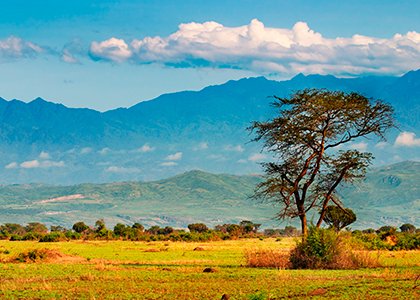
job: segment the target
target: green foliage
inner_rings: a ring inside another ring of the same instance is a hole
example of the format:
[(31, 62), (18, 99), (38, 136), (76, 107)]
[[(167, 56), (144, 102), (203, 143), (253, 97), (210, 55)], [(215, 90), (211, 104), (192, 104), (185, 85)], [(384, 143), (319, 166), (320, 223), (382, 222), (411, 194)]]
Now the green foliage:
[(22, 240), (27, 241), (39, 240), (39, 239), (43, 237), (43, 234), (38, 232), (29, 232), (25, 234), (22, 238)]
[(28, 223), (28, 224), (25, 228), (26, 232), (31, 232), (46, 233), (48, 232), (48, 228), (44, 225), (40, 223), (36, 222), (30, 222), (32, 223)]
[(20, 235), (16, 234), (12, 234), (10, 237), (10, 241), (21, 241), (22, 239), (22, 237)]
[(64, 234), (67, 239), (70, 240), (77, 240), (82, 238), (82, 234), (77, 232), (70, 231), (66, 231)]
[(414, 225), (407, 223), (400, 226), (401, 233), (402, 232), (415, 233), (416, 231), (416, 227)]
[(344, 212), (340, 207), (334, 205), (330, 205), (326, 207), (325, 213), (324, 222), (336, 231), (340, 231), (344, 228), (353, 223), (357, 220), (356, 214), (350, 209), (346, 207)]
[(44, 235), (42, 238), (40, 238), (39, 242), (57, 242), (61, 241), (66, 240), (66, 235), (60, 232), (52, 232), (52, 233)]
[(346, 233), (336, 233), (333, 229), (318, 228), (312, 224), (309, 227), (308, 234), (298, 241), (296, 246), (291, 252), (290, 257), (290, 261), (294, 269), (355, 269), (363, 267), (374, 266), (378, 264), (373, 262), (370, 257), (362, 254), (353, 252), (355, 244), (351, 244), (352, 238)]
[(190, 232), (196, 232), (200, 233), (205, 232), (209, 230), (207, 226), (205, 224), (201, 223), (195, 223), (193, 224), (189, 224), (188, 226), (188, 230), (189, 228)]
[(61, 226), (55, 226), (51, 225), (50, 228), (50, 232), (57, 232), (66, 233), (67, 231), (67, 229)]
[(279, 204), (281, 208), (275, 217), (281, 220), (299, 218), (302, 226), (302, 234), (306, 236), (307, 226), (306, 214), (314, 207), (322, 207), (317, 225), (319, 227), (324, 217), (326, 208), (330, 202), (338, 203), (337, 187), (345, 183), (350, 185), (362, 180), (371, 161), (372, 154), (355, 150), (339, 151), (334, 154), (327, 153), (346, 143), (358, 138), (374, 134), (384, 139), (384, 133), (394, 126), (393, 111), (391, 106), (379, 100), (374, 101), (359, 93), (347, 93), (339, 91), (329, 91), (325, 89), (305, 89), (297, 91), (287, 98), (281, 98), (274, 96), (275, 100), (271, 105), (278, 110), (276, 117), (264, 122), (255, 121), (249, 130), (257, 135), (252, 141), (263, 141), (263, 149), (269, 152), (275, 157), (275, 161), (261, 164), (265, 174), (264, 181), (256, 187), (253, 198), (261, 201)]
[(9, 223), (5, 223), (5, 224), (0, 226), (0, 230), (2, 231), (6, 231), (5, 230), (10, 234), (15, 235), (13, 234), (19, 235), (23, 235), (26, 233), (26, 229), (19, 224)]
[(383, 226), (378, 229), (378, 232), (381, 233), (396, 233), (396, 229), (395, 227), (386, 225), (387, 226)]
[(82, 233), (89, 229), (89, 227), (83, 222), (78, 222), (74, 224), (72, 228), (75, 232), (80, 233)]
[(135, 222), (132, 226), (132, 228), (137, 229), (141, 231), (145, 230), (144, 229), (144, 226), (141, 224), (136, 222), (136, 224)]

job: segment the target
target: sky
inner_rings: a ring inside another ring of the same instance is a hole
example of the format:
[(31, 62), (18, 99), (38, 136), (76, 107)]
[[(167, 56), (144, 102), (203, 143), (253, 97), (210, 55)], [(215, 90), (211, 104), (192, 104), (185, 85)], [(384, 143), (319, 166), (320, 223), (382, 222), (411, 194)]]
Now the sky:
[(6, 100), (17, 99), (28, 102), (38, 97), (70, 107), (86, 107), (102, 111), (134, 105), (139, 102), (152, 99), (164, 93), (186, 90), (199, 90), (207, 86), (247, 77), (264, 76), (270, 79), (281, 80), (288, 79), (298, 74), (330, 74), (340, 77), (353, 77), (371, 75), (402, 75), (408, 71), (420, 69), (420, 1), (358, 1), (278, 1), (217, 1), (184, 0), (126, 1), (52, 1), (0, 0), (0, 96)]

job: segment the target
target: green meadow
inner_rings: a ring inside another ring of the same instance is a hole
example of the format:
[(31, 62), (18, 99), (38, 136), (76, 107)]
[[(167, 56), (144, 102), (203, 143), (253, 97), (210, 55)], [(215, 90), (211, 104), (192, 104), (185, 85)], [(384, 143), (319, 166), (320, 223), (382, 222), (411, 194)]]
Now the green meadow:
[[(420, 274), (420, 251), (372, 251), (368, 254), (379, 258), (383, 267), (357, 270), (301, 270), (250, 268), (246, 266), (245, 251), (268, 249), (280, 252), (288, 252), (295, 242), (293, 238), (244, 239), (195, 243), (162, 241), (157, 242), (107, 241), (75, 241), (52, 243), (0, 241), (0, 299), (221, 299), (225, 293), (231, 299), (302, 299), (420, 299), (420, 282), (415, 281)], [(45, 257), (21, 262), (15, 259), (20, 254), (37, 249), (46, 253)], [(206, 268), (210, 268), (210, 272), (203, 272)]]

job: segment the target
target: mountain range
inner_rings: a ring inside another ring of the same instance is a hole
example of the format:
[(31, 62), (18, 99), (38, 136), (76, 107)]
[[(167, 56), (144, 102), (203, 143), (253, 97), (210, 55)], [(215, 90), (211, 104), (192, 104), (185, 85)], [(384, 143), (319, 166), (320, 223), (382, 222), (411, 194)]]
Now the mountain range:
[(7, 184), (38, 182), (57, 184), (101, 183), (133, 180), (138, 181), (157, 180), (196, 169), (214, 173), (247, 174), (261, 171), (258, 162), (271, 158), (261, 152), (261, 144), (248, 143), (253, 136), (246, 129), (254, 120), (262, 121), (274, 116), (275, 112), (270, 106), (272, 94), (283, 98), (296, 90), (307, 88), (326, 88), (331, 90), (356, 91), (371, 97), (389, 102), (395, 109), (400, 131), (395, 130), (388, 135), (388, 144), (378, 144), (376, 140), (356, 140), (350, 147), (360, 148), (374, 153), (376, 166), (386, 165), (400, 161), (420, 158), (419, 142), (414, 136), (411, 144), (395, 148), (394, 141), (401, 132), (420, 135), (420, 70), (410, 72), (401, 77), (385, 77), (337, 78), (333, 76), (310, 75), (306, 76), (299, 74), (290, 80), (282, 81), (267, 80), (263, 77), (243, 79), (205, 88), (200, 91), (187, 91), (162, 95), (153, 100), (141, 102), (131, 107), (101, 112), (90, 109), (70, 108), (38, 98), (28, 103), (16, 100), (7, 101), (0, 98), (0, 183)]
[[(162, 227), (171, 226), (185, 229), (189, 223), (203, 222), (212, 227), (218, 224), (237, 223), (242, 220), (248, 220), (262, 224), (262, 228), (283, 227), (289, 223), (280, 223), (272, 218), (280, 207), (267, 203), (260, 203), (250, 199), (255, 187), (262, 179), (261, 175), (242, 175), (212, 174), (197, 170), (193, 170), (170, 178), (151, 182), (139, 182), (135, 181), (103, 184), (83, 184), (72, 186), (64, 186), (45, 184), (1, 185), (0, 190), (0, 219), (2, 223), (16, 223), (39, 222), (49, 225), (61, 225), (69, 228), (79, 220), (93, 226), (96, 220), (104, 218), (106, 224), (110, 229), (118, 222), (130, 225), (138, 221), (147, 227), (156, 225)], [(346, 188), (339, 190), (344, 206), (351, 208), (357, 214), (358, 221), (350, 226), (354, 229), (378, 228), (384, 225), (399, 226), (403, 223), (410, 223), (420, 227), (420, 183), (419, 179), (420, 169), (420, 162), (408, 161), (370, 170), (363, 185), (356, 188)], [(291, 222), (294, 226), (299, 227), (299, 222)]]

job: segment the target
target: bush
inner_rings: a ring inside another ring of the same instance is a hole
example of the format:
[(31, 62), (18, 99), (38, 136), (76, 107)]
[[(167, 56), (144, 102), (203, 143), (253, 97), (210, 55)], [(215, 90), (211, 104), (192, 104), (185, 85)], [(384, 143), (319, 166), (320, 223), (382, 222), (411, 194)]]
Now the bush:
[(290, 261), (293, 269), (355, 269), (365, 267), (375, 267), (379, 265), (378, 261), (371, 258), (368, 253), (362, 252), (354, 252), (351, 244), (350, 246), (350, 238), (346, 233), (337, 234), (331, 229), (317, 228), (312, 224), (309, 228), (307, 236), (303, 238), (291, 252), (290, 257)]
[(66, 231), (64, 235), (65, 235), (65, 237), (69, 240), (77, 240), (82, 238), (82, 234), (81, 234), (77, 232), (70, 231)]
[(10, 241), (21, 241), (22, 239), (22, 237), (21, 236), (16, 234), (12, 234), (10, 238)]
[(83, 233), (84, 232), (88, 229), (90, 228), (83, 222), (78, 222), (74, 224), (72, 228), (75, 232), (79, 233)]
[(189, 228), (190, 232), (196, 232), (200, 233), (205, 232), (209, 230), (207, 226), (205, 224), (201, 223), (195, 223), (193, 224), (189, 224), (188, 226), (188, 230)]
[(35, 232), (29, 232), (25, 234), (22, 238), (22, 240), (27, 241), (39, 240), (39, 239), (43, 237), (43, 234), (42, 234)]
[(52, 232), (52, 233), (44, 235), (39, 241), (40, 242), (58, 242), (66, 239), (66, 235), (60, 232)]

